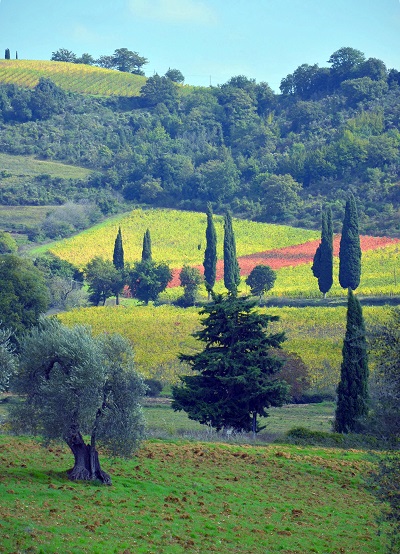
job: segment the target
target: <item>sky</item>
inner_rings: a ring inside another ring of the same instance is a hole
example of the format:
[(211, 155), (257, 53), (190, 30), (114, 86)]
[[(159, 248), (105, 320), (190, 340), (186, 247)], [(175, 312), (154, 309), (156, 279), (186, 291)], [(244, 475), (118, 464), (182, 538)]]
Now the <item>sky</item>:
[(233, 76), (242, 75), (260, 82), (267, 82), (277, 93), (282, 79), (302, 64), (317, 64), (321, 67), (329, 67), (327, 61), (332, 53), (345, 46), (358, 49), (367, 56), (383, 60), (388, 68), (400, 69), (400, 0), (0, 0), (0, 56), (9, 47), (13, 59), (17, 50), (19, 59), (50, 60), (53, 52), (64, 47), (79, 56), (86, 52), (97, 58), (103, 55), (110, 55), (118, 48), (127, 48), (150, 60), (143, 68), (147, 77), (157, 73), (162, 76), (170, 68), (180, 69), (187, 84), (205, 86), (223, 84)]

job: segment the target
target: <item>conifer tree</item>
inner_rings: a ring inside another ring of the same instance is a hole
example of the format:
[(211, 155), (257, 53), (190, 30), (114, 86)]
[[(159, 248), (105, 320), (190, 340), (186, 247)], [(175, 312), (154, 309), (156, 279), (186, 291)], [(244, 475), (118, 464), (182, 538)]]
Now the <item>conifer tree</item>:
[(10, 59), (10, 51), (7, 47), (7, 49), (5, 49), (5, 59), (8, 60)]
[(354, 197), (351, 193), (346, 203), (345, 213), (343, 223), (342, 234), (340, 243), (339, 260), (339, 282), (342, 288), (350, 288), (354, 291), (358, 286), (360, 281), (361, 271), (361, 251), (360, 242), (357, 210)]
[(209, 202), (207, 205), (207, 217), (206, 240), (206, 247), (204, 255), (204, 263), (203, 261), (205, 282), (208, 293), (208, 298), (210, 301), (211, 295), (211, 291), (215, 285), (216, 275), (217, 253), (217, 238), (216, 231), (213, 219), (213, 215), (211, 205)]
[(232, 223), (232, 218), (230, 212), (228, 211), (225, 216), (224, 225), (224, 285), (232, 295), (237, 296), (237, 288), (240, 282), (240, 270), (237, 259), (235, 238)]
[(311, 269), (314, 275), (318, 280), (319, 289), (325, 297), (331, 288), (333, 283), (333, 241), (332, 218), (331, 209), (328, 207), (322, 211), (322, 222), (321, 241), (315, 253)]
[(121, 228), (119, 226), (119, 229), (115, 240), (113, 256), (113, 263), (116, 269), (119, 270), (123, 270), (124, 268), (124, 252), (123, 248)]
[(142, 261), (152, 261), (152, 255), (151, 238), (149, 229), (147, 229), (144, 235), (143, 242), (142, 257)]
[(115, 240), (113, 256), (113, 264), (115, 268), (121, 275), (121, 279), (119, 280), (120, 288), (117, 287), (115, 291), (116, 300), (116, 304), (119, 305), (119, 294), (122, 289), (124, 278), (123, 274), (124, 270), (124, 252), (123, 248), (121, 228), (120, 226)]
[(348, 292), (347, 325), (342, 352), (341, 378), (337, 390), (338, 395), (334, 426), (335, 431), (343, 433), (356, 432), (360, 429), (360, 418), (366, 417), (368, 409), (368, 365), (365, 326), (361, 306), (357, 298), (349, 287)]
[(272, 406), (281, 406), (287, 399), (288, 385), (279, 379), (279, 372), (284, 362), (272, 351), (280, 347), (285, 338), (284, 333), (267, 333), (268, 322), (278, 320), (278, 316), (270, 316), (255, 309), (256, 302), (247, 298), (230, 295), (225, 296), (213, 294), (213, 302), (204, 307), (200, 313), (207, 315), (202, 322), (202, 329), (193, 335), (204, 344), (204, 350), (193, 355), (180, 355), (180, 360), (189, 364), (195, 374), (180, 377), (181, 384), (172, 388), (174, 400), (171, 407), (176, 411), (185, 410), (189, 418), (211, 426), (217, 430), (224, 428), (232, 428), (238, 431), (251, 431), (255, 433), (260, 430), (257, 421), (257, 416), (267, 416), (267, 409)]

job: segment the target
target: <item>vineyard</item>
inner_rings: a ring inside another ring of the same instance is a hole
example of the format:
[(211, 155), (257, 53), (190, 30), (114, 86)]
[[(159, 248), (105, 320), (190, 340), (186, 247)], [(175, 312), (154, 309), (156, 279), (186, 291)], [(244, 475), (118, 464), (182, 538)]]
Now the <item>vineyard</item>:
[[(153, 259), (167, 263), (175, 270), (171, 288), (179, 285), (178, 271), (185, 264), (198, 267), (201, 271), (204, 254), (206, 218), (205, 214), (172, 210), (143, 210), (137, 209), (125, 215), (112, 218), (75, 236), (35, 250), (37, 253), (46, 249), (82, 268), (97, 255), (111, 260), (116, 234), (120, 226), (122, 231), (125, 261), (131, 264), (141, 258), (143, 234), (148, 227), (151, 231)], [(280, 296), (316, 298), (321, 296), (317, 281), (312, 275), (310, 267), (319, 239), (319, 232), (280, 225), (275, 225), (235, 219), (234, 228), (241, 272), (244, 278), (256, 264), (267, 264), (277, 271), (277, 278), (274, 288), (268, 292), (269, 296)], [(363, 253), (361, 282), (357, 292), (363, 295), (400, 295), (400, 278), (396, 276), (400, 240), (381, 237), (363, 237), (361, 243)], [(214, 216), (218, 242), (217, 249), (218, 258), (216, 291), (223, 292), (223, 216)], [(334, 272), (334, 284), (328, 296), (343, 296), (343, 292), (337, 281), (338, 267), (339, 235), (334, 240), (335, 263)], [(177, 299), (178, 291), (164, 295), (170, 299)], [(240, 289), (244, 292), (249, 292), (243, 278)], [(200, 293), (206, 295), (204, 288)]]
[(100, 96), (138, 96), (141, 88), (146, 83), (146, 78), (138, 75), (81, 64), (76, 64), (64, 62), (24, 60), (0, 60), (0, 84), (13, 84), (24, 87), (34, 88), (42, 77), (49, 78), (57, 85), (65, 90), (70, 92)]
[[(201, 346), (191, 335), (200, 325), (200, 318), (197, 308), (184, 309), (168, 305), (158, 306), (121, 306), (83, 308), (57, 315), (63, 323), (70, 325), (77, 323), (91, 325), (95, 333), (118, 331), (129, 339), (134, 346), (137, 368), (147, 377), (157, 378), (166, 383), (176, 382), (180, 374), (188, 370), (177, 361), (177, 353), (192, 353)], [(268, 307), (267, 312), (271, 315), (278, 315), (280, 319), (269, 328), (274, 332), (284, 330), (288, 336), (283, 348), (300, 356), (309, 368), (312, 385), (315, 390), (334, 390), (339, 378), (342, 345), (346, 319), (346, 307), (326, 308), (274, 308)], [(379, 321), (383, 321), (388, 313), (388, 307), (365, 307), (364, 311), (367, 327)]]

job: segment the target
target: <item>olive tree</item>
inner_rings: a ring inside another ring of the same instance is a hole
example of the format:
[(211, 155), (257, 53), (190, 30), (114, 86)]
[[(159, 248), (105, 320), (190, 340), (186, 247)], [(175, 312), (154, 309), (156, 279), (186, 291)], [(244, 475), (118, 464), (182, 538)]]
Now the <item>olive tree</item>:
[[(105, 484), (111, 484), (110, 476), (101, 469), (96, 448), (98, 443), (114, 455), (129, 456), (137, 446), (143, 434), (144, 425), (139, 399), (145, 392), (145, 385), (134, 369), (132, 349), (128, 341), (118, 334), (93, 336), (90, 327), (79, 325), (69, 328), (54, 318), (44, 319), (25, 337), (20, 356), (20, 366), (15, 378), (14, 390), (26, 399), (12, 408), (10, 418), (11, 427), (18, 432), (28, 432), (43, 436), (47, 441), (64, 440), (73, 452), (75, 464), (68, 472), (70, 480), (98, 480)], [(90, 442), (86, 444), (83, 436), (90, 436)]]

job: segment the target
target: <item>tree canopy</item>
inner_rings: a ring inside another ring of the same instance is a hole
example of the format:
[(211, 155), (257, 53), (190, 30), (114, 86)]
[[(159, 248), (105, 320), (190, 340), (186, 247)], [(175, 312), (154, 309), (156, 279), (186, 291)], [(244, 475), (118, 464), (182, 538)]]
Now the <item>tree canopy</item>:
[[(24, 339), (20, 359), (20, 367), (15, 379), (14, 391), (25, 396), (25, 401), (15, 406), (11, 414), (11, 423), (15, 431), (27, 431), (42, 436), (48, 440), (62, 440), (66, 442), (74, 455), (75, 465), (68, 473), (70, 480), (99, 480), (106, 484), (111, 484), (111, 477), (100, 468), (96, 446), (101, 443), (111, 454), (128, 456), (134, 451), (143, 435), (143, 422), (139, 399), (145, 392), (143, 381), (134, 370), (133, 353), (129, 342), (119, 335), (106, 334), (94, 337), (89, 327), (78, 325), (70, 328), (63, 325), (57, 320), (52, 318), (42, 320)], [(85, 444), (83, 435), (89, 435), (91, 443)]]
[(285, 337), (283, 333), (267, 334), (268, 323), (278, 318), (255, 311), (255, 302), (243, 297), (214, 295), (212, 303), (202, 309), (200, 314), (207, 316), (201, 321), (202, 329), (193, 335), (204, 344), (204, 350), (194, 355), (180, 355), (180, 360), (188, 364), (196, 374), (180, 377), (181, 384), (173, 387), (173, 401), (172, 406), (175, 411), (185, 410), (190, 418), (211, 426), (218, 430), (225, 428), (232, 428), (237, 431), (258, 431), (257, 416), (267, 416), (267, 409), (271, 406), (280, 406), (284, 403), (287, 393), (287, 385), (279, 380), (279, 370), (284, 362), (271, 353), (271, 348), (279, 348)]

